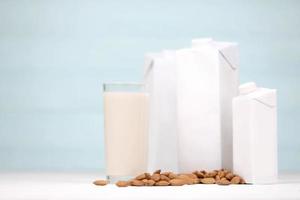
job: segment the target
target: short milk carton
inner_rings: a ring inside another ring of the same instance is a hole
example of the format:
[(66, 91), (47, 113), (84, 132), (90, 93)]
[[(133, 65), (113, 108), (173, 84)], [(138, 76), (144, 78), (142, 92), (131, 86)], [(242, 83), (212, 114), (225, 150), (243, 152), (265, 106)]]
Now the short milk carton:
[(277, 114), (276, 91), (277, 90), (257, 87), (255, 83), (247, 83), (240, 86), (239, 88), (240, 96), (233, 98), (233, 156), (234, 172), (242, 176), (247, 183), (260, 184), (276, 182), (277, 176)]

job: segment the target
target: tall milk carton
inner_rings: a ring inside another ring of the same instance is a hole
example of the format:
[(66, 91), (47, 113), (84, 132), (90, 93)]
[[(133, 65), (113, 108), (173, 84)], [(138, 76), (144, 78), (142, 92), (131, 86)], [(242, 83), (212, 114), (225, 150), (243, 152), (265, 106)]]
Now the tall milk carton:
[(276, 89), (258, 88), (255, 83), (248, 83), (240, 86), (240, 95), (233, 100), (233, 154), (234, 172), (242, 176), (246, 181), (248, 183), (258, 184), (262, 183), (272, 183), (276, 182), (277, 176), (277, 116)]
[(176, 111), (177, 107), (176, 72), (175, 55), (174, 51), (169, 51), (166, 50), (162, 52), (154, 54), (147, 54), (145, 59), (144, 70), (144, 78), (146, 89), (149, 93), (150, 114), (149, 119), (149, 131), (148, 170), (153, 171), (159, 169), (166, 171), (173, 171), (177, 173), (178, 169), (177, 150), (178, 152), (177, 141), (177, 125)]
[(178, 151), (179, 172), (189, 172), (196, 169), (201, 169), (210, 170), (223, 168), (232, 169), (232, 98), (238, 95), (239, 77), (239, 60), (238, 47), (236, 43), (222, 42), (217, 42), (209, 39), (197, 39), (192, 41), (192, 48), (181, 49), (176, 51), (177, 81), (177, 103)]

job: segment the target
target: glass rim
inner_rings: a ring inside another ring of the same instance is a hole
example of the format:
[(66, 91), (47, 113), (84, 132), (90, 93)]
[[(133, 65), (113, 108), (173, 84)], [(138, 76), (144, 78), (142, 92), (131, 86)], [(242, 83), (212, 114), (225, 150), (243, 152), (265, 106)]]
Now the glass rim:
[(123, 81), (125, 82), (120, 81), (116, 81), (114, 82), (106, 82), (102, 83), (103, 86), (114, 85), (112, 86), (119, 85), (130, 85), (137, 86), (141, 86), (145, 85), (144, 83), (140, 82), (127, 82)]
[(145, 87), (145, 84), (141, 82), (106, 82), (108, 83), (103, 83), (102, 86), (104, 92), (113, 91), (126, 91), (131, 92), (135, 91), (136, 92), (142, 92), (141, 89), (142, 91)]

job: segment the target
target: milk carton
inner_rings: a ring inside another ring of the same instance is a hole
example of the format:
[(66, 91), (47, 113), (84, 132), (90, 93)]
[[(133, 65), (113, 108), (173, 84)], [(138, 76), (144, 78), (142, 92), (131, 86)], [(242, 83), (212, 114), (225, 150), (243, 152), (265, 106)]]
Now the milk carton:
[(172, 51), (165, 51), (155, 54), (150, 54), (146, 55), (144, 70), (144, 79), (147, 90), (149, 94), (150, 115), (149, 120), (149, 131), (148, 170), (153, 171), (159, 169), (166, 171), (172, 171), (177, 172), (178, 168), (177, 151), (178, 151), (177, 144), (177, 120), (176, 109), (177, 101), (176, 80), (175, 53)]
[(210, 39), (197, 39), (192, 42), (192, 48), (181, 49), (176, 51), (177, 81), (177, 110), (178, 144), (179, 149), (178, 154), (179, 172), (189, 172), (196, 169), (203, 169), (210, 170), (222, 168), (232, 169), (232, 98), (238, 94), (239, 76), (238, 72), (239, 68), (238, 49), (237, 44), (225, 42), (217, 42)]
[(272, 183), (276, 182), (277, 176), (277, 119), (276, 90), (273, 89), (261, 88), (256, 87), (255, 83), (248, 83), (240, 86), (240, 96), (233, 98), (233, 154), (234, 172), (242, 176), (246, 181), (248, 183), (258, 184), (263, 183)]

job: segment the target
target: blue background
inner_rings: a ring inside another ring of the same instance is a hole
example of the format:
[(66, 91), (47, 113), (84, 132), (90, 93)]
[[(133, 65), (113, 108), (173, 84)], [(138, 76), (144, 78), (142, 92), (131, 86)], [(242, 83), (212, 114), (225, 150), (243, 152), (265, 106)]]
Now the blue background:
[(300, 170), (300, 164), (300, 96), (299, 92), (300, 78), (300, 1), (287, 0), (283, 1), (238, 1), (160, 0), (144, 1), (138, 0), (106, 1), (46, 0), (0, 0), (0, 170), (99, 170), (104, 168), (101, 82), (109, 80), (140, 81), (142, 72), (143, 57), (146, 52), (158, 51), (165, 48), (180, 48), (190, 45), (191, 38), (212, 36), (216, 40), (235, 41), (240, 43), (241, 61), (241, 83), (248, 81), (256, 81), (258, 85), (278, 89), (279, 115), (279, 170)]

